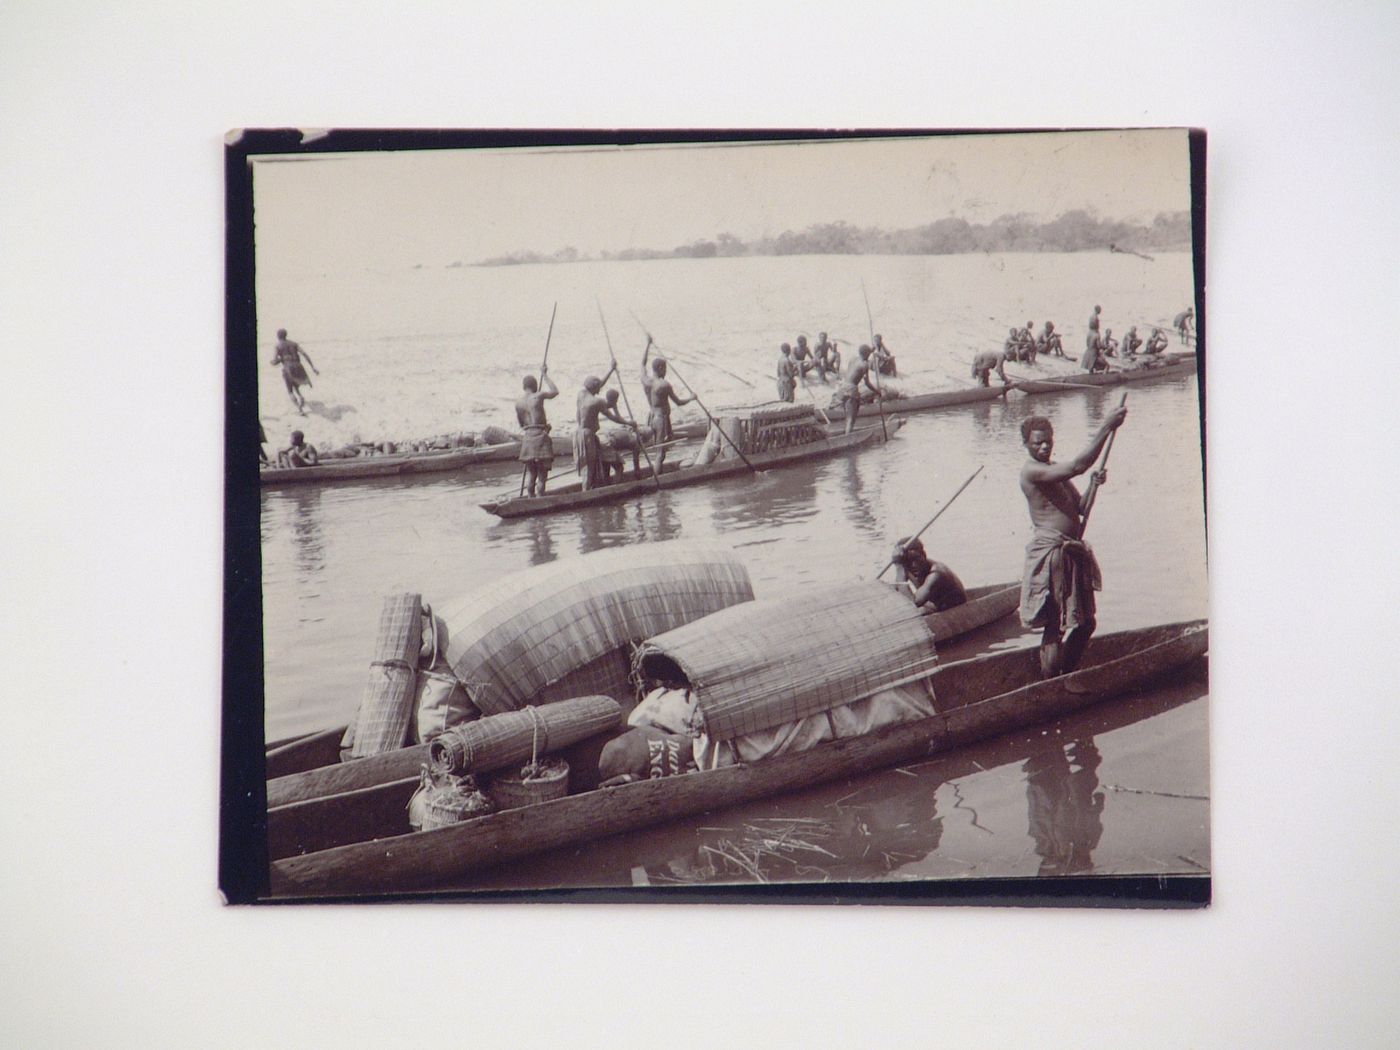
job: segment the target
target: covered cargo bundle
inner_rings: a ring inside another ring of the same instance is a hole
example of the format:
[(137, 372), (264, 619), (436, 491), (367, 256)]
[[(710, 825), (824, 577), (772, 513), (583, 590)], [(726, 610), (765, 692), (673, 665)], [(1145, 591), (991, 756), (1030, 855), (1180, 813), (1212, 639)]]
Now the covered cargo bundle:
[(562, 749), (622, 725), (622, 705), (608, 696), (577, 696), (572, 699), (480, 719), (450, 729), (428, 745), (428, 763), (436, 773), (485, 773)]
[(746, 568), (729, 549), (719, 545), (672, 542), (639, 544), (557, 561), (509, 575), (454, 602), (441, 604), (438, 609), (447, 636), (444, 648), (448, 664), (483, 714), (496, 714), (591, 692), (631, 700), (629, 646), (734, 605), (752, 601), (753, 591)]
[[(754, 406), (718, 409), (716, 421), (730, 439), (747, 455), (755, 454), (809, 444), (824, 438), (825, 432), (813, 406), (773, 402)], [(736, 455), (728, 443), (716, 435), (714, 440), (720, 443), (720, 459)]]
[(937, 664), (933, 638), (922, 612), (906, 598), (880, 583), (860, 582), (810, 588), (786, 598), (760, 600), (731, 608), (649, 639), (638, 653), (642, 676), (691, 688), (706, 733), (712, 740), (727, 740), (793, 723), (927, 676)]
[(349, 757), (361, 758), (400, 748), (405, 744), (414, 708), (417, 661), (422, 643), (421, 596), (415, 592), (385, 596), (383, 600), (374, 654), (358, 713), (345, 742), (349, 747)]

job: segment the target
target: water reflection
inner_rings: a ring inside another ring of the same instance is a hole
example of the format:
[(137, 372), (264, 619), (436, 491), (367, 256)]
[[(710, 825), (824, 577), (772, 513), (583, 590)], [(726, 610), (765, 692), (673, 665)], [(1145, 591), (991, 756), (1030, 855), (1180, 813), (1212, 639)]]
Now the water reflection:
[(526, 532), (529, 544), (529, 563), (531, 567), (554, 561), (557, 558), (551, 523), (546, 515), (528, 519)]
[(844, 502), (848, 518), (857, 529), (876, 539), (883, 539), (883, 531), (871, 502), (872, 497), (878, 498), (878, 490), (873, 486), (868, 486), (863, 478), (860, 466), (855, 455), (845, 456), (841, 477)]
[(815, 516), (818, 510), (817, 489), (817, 467), (812, 464), (799, 464), (758, 477), (747, 476), (728, 482), (716, 489), (711, 503), (716, 531), (747, 530), (792, 524)]
[(312, 484), (290, 487), (286, 497), (290, 505), (290, 527), (296, 568), (304, 578), (317, 574), (324, 568), (325, 548), (321, 522), (321, 486)]
[(579, 554), (585, 554), (615, 545), (624, 534), (629, 506), (623, 503), (612, 503), (585, 509), (579, 514)]
[(1099, 789), (1097, 771), (1102, 759), (1092, 738), (1072, 742), (1066, 747), (1056, 743), (1034, 751), (1024, 764), (1029, 815), (1029, 831), (1041, 860), (1038, 875), (1065, 875), (1087, 872), (1093, 869), (1092, 851), (1097, 847), (1103, 832), (1102, 816), (1105, 796)]

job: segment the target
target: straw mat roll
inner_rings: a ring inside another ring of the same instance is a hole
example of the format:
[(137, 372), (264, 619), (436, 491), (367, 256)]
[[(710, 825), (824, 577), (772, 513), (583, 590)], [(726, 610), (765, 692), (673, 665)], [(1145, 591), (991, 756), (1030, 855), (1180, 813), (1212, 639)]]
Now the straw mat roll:
[(604, 696), (588, 696), (559, 701), (542, 707), (494, 715), (449, 729), (429, 744), (429, 761), (434, 773), (478, 773), (503, 768), (531, 759), (535, 755), (555, 751), (619, 726), (622, 720), (622, 708), (616, 701)]
[(414, 704), (416, 663), (422, 639), (421, 596), (415, 593), (387, 595), (383, 600), (374, 656), (354, 725), (350, 757), (359, 758), (405, 747)]
[(666, 679), (679, 670), (689, 682), (709, 736), (723, 740), (769, 729), (858, 700), (881, 690), (926, 676), (937, 664), (933, 637), (920, 610), (891, 588), (871, 581), (809, 588), (788, 597), (762, 600), (736, 606), (650, 639), (639, 652), (642, 674)]
[(466, 686), (475, 705), (486, 714), (504, 713), (534, 702), (541, 690), (586, 664), (618, 649), (754, 597), (746, 568), (726, 546), (674, 541), (632, 545), (545, 564), (506, 576), (458, 600), (437, 607), (447, 630), (446, 657), (451, 669)]

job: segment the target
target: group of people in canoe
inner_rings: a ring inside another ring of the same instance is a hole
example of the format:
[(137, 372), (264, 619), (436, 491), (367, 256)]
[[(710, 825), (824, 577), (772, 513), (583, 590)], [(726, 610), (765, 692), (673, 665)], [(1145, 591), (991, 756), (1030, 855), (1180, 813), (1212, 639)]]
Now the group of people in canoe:
[[(843, 382), (842, 357), (838, 344), (824, 332), (819, 332), (815, 346), (809, 347), (806, 335), (798, 335), (795, 344), (781, 343), (776, 369), (777, 394), (780, 401), (794, 402), (797, 385), (806, 383), (808, 374), (814, 374), (818, 382), (827, 383), (834, 377)], [(860, 346), (862, 356), (868, 358), (872, 356), (879, 375), (897, 377), (897, 365), (893, 354), (884, 343), (881, 334), (875, 333), (870, 344)]]
[[(624, 457), (630, 453), (634, 471), (640, 470), (640, 460), (644, 454), (657, 472), (662, 469), (668, 445), (673, 439), (672, 407), (689, 404), (695, 398), (679, 396), (668, 377), (668, 362), (659, 355), (652, 356), (653, 344), (649, 337), (643, 354), (640, 378), (648, 413), (645, 425), (635, 422), (619, 388), (603, 389), (617, 373), (616, 359), (602, 377), (587, 376), (576, 398), (576, 424), (573, 441), (574, 463), (583, 491), (603, 486), (621, 478), (625, 468)], [(543, 365), (538, 380), (533, 374), (522, 378), (523, 393), (516, 401), (514, 410), (523, 435), (519, 457), (524, 469), (523, 491), (530, 496), (545, 496), (548, 477), (553, 465), (554, 454), (545, 402), (558, 396), (559, 390)], [(604, 418), (617, 425), (604, 433), (599, 429)], [(628, 411), (626, 418), (619, 410), (620, 400)]]
[[(1035, 335), (1033, 322), (1028, 321), (1024, 328), (1011, 327), (1000, 351), (984, 351), (974, 355), (971, 376), (983, 386), (989, 386), (991, 373), (995, 372), (1005, 386), (1010, 384), (1004, 368), (1007, 362), (1035, 365), (1038, 356), (1057, 356), (1072, 361), (1073, 357), (1065, 354), (1061, 336), (1052, 321), (1047, 320), (1042, 331)], [(1109, 359), (1161, 355), (1170, 343), (1161, 325), (1151, 326), (1151, 333), (1145, 341), (1138, 335), (1138, 325), (1132, 325), (1120, 341), (1113, 336), (1112, 329), (1102, 325), (1102, 307), (1095, 304), (1087, 326), (1084, 354), (1080, 360), (1081, 369), (1090, 373), (1107, 371), (1111, 366)], [(1184, 345), (1194, 337), (1194, 308), (1189, 308), (1176, 315), (1172, 323)]]

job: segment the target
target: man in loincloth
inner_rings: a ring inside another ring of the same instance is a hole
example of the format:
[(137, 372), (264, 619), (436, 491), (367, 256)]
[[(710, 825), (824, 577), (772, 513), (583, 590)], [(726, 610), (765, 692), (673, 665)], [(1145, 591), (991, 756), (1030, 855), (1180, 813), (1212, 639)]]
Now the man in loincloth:
[(870, 379), (872, 347), (863, 344), (859, 349), (859, 354), (850, 364), (833, 399), (833, 405), (844, 412), (846, 420), (844, 434), (851, 434), (858, 415), (862, 397), (860, 386), (862, 382), (871, 392), (873, 397), (877, 398), (881, 396), (880, 391), (873, 384)]
[(552, 465), (554, 453), (544, 402), (559, 395), (557, 387), (547, 374), (547, 366), (542, 366), (539, 381), (532, 375), (525, 376), (522, 381), (524, 392), (515, 403), (516, 418), (522, 429), (521, 449), (518, 458), (525, 466), (528, 496), (545, 495), (547, 478)]
[(804, 378), (808, 372), (814, 370), (816, 366), (805, 335), (798, 335), (797, 342), (792, 351), (792, 359), (798, 370), (798, 380)]
[[(683, 398), (677, 396), (667, 376), (667, 362), (659, 356), (652, 360), (648, 370), (648, 358), (652, 344), (649, 337), (642, 361), (642, 384), (649, 406), (649, 417), (647, 423), (657, 443), (663, 445), (673, 439), (671, 407), (689, 404), (695, 397)], [(658, 473), (662, 467), (666, 453), (665, 446), (658, 450), (655, 466)]]
[[(628, 426), (610, 428), (599, 434), (600, 455), (602, 459), (605, 483), (611, 483), (615, 477), (620, 481), (624, 475), (625, 466), (623, 454), (630, 451), (635, 475), (639, 477), (643, 444), (651, 444), (653, 437), (649, 426), (640, 426), (634, 429)], [(619, 390), (609, 389), (605, 396), (609, 408), (616, 413), (619, 396)]]
[(1018, 362), (1020, 358), (1021, 343), (1020, 338), (1020, 330), (1014, 327), (1009, 328), (1009, 333), (1004, 341), (1002, 351), (1002, 358), (1007, 361)]
[(319, 455), (315, 447), (305, 442), (303, 432), (299, 430), (293, 430), (290, 437), (291, 443), (288, 448), (279, 450), (277, 457), (277, 465), (281, 467), (300, 468), (318, 465)]
[(929, 558), (921, 540), (904, 537), (897, 544), (891, 557), (896, 573), (896, 583), (904, 583), (909, 587), (916, 607), (931, 606), (934, 611), (944, 611), (963, 604), (967, 601), (966, 590), (959, 578), (945, 565)]
[(1174, 317), (1172, 324), (1179, 334), (1181, 343), (1186, 344), (1191, 333), (1194, 321), (1194, 308), (1190, 307)]
[(1004, 386), (1009, 385), (1004, 369), (1004, 362), (1007, 357), (1007, 352), (985, 351), (976, 355), (972, 363), (972, 377), (977, 379), (982, 387), (990, 387), (989, 378), (992, 371), (996, 371)]
[[(1020, 487), (1027, 500), (1035, 534), (1026, 547), (1020, 614), (1024, 626), (1043, 629), (1040, 655), (1042, 674), (1047, 678), (1076, 670), (1096, 625), (1094, 591), (1101, 589), (1101, 572), (1091, 549), (1082, 539), (1084, 499), (1070, 479), (1089, 471), (1112, 432), (1126, 420), (1127, 410), (1121, 406), (1113, 410), (1088, 445), (1067, 463), (1052, 464), (1053, 428), (1049, 419), (1035, 415), (1022, 422), (1023, 443), (1030, 454), (1020, 473)], [(1092, 476), (1101, 486), (1106, 480), (1106, 472), (1098, 471)]]
[(776, 366), (776, 384), (778, 400), (791, 403), (795, 401), (795, 389), (798, 372), (798, 365), (793, 359), (791, 346), (787, 343), (783, 343), (780, 348), (780, 354)]
[(1144, 349), (1144, 353), (1148, 355), (1154, 355), (1161, 354), (1166, 348), (1169, 342), (1167, 338), (1160, 328), (1154, 326), (1151, 336), (1150, 336)]
[(288, 394), (300, 414), (305, 415), (305, 398), (300, 392), (301, 385), (312, 387), (311, 382), (301, 362), (302, 357), (318, 376), (319, 371), (305, 351), (296, 342), (289, 340), (285, 329), (278, 329), (274, 358), (271, 363), (281, 367), (282, 375)]
[(616, 368), (616, 362), (602, 380), (595, 376), (587, 377), (577, 403), (577, 426), (574, 436), (574, 452), (576, 469), (580, 477), (582, 489), (586, 491), (603, 485), (606, 480), (598, 434), (600, 415), (624, 426), (632, 425), (622, 418), (599, 393), (606, 380), (612, 376)]
[(1019, 330), (1018, 338), (1020, 359), (1031, 365), (1034, 365), (1037, 352), (1037, 346), (1032, 321), (1028, 321), (1024, 329)]
[(1091, 316), (1088, 322), (1088, 331), (1086, 335), (1086, 348), (1092, 348), (1099, 339), (1100, 333), (1100, 326), (1101, 306), (1095, 305)]

